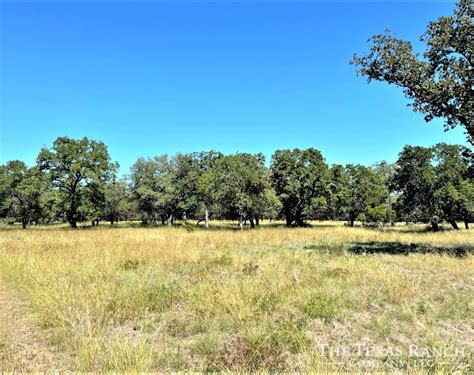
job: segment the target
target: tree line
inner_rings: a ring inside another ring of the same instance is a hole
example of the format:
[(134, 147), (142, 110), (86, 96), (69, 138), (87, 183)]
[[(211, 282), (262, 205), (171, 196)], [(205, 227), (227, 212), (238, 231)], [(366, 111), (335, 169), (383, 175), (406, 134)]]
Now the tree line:
[[(139, 219), (145, 224), (172, 224), (177, 218), (185, 222), (190, 219), (198, 220), (208, 227), (210, 218), (238, 220), (240, 228), (247, 220), (253, 228), (263, 219), (284, 219), (287, 226), (303, 226), (310, 219), (346, 220), (352, 227), (357, 220), (366, 225), (383, 225), (397, 221), (429, 223), (433, 230), (438, 230), (440, 222), (445, 221), (456, 229), (461, 221), (467, 229), (474, 215), (473, 154), (469, 149), (458, 145), (438, 144), (432, 147), (405, 146), (394, 165), (382, 162), (370, 167), (359, 165), (327, 165), (321, 153), (314, 148), (275, 151), (267, 168), (263, 155), (242, 153), (227, 155), (214, 151), (139, 159), (132, 167), (130, 175), (122, 179), (117, 178), (118, 163), (112, 163), (105, 144), (85, 138), (77, 140), (61, 136), (48, 148), (41, 149), (35, 166), (31, 167), (20, 161), (10, 161), (0, 167), (0, 219), (7, 222), (21, 222), (24, 227), (32, 223), (70, 222), (71, 228), (86, 220), (96, 225), (102, 220), (111, 221)], [(425, 115), (425, 121), (444, 118), (446, 130), (460, 125), (465, 129), (468, 142), (474, 145), (473, 99), (473, 9), (471, 0), (459, 0), (453, 14), (430, 22), (420, 40), (427, 45), (422, 57), (415, 53), (411, 43), (397, 38), (390, 32), (371, 36), (369, 54), (354, 56), (351, 62), (357, 67), (357, 73), (368, 79), (385, 82), (402, 88), (413, 109)]]
[(80, 222), (89, 222), (94, 226), (103, 221), (141, 220), (144, 225), (171, 225), (177, 220), (184, 224), (193, 219), (208, 228), (210, 219), (236, 220), (241, 230), (247, 221), (252, 228), (258, 226), (261, 220), (284, 219), (288, 227), (303, 227), (310, 220), (344, 220), (352, 227), (357, 220), (364, 225), (387, 225), (398, 221), (428, 223), (435, 232), (443, 220), (458, 230), (458, 222), (463, 222), (467, 230), (474, 217), (474, 155), (470, 149), (459, 145), (438, 144), (432, 147), (405, 146), (395, 164), (381, 162), (369, 167), (361, 165), (328, 165), (320, 151), (313, 148), (275, 151), (267, 167), (263, 154), (238, 153), (227, 155), (213, 151), (158, 156), (151, 158), (140, 158), (131, 166), (130, 174), (121, 179), (117, 177), (118, 163), (112, 162), (105, 144), (94, 140), (58, 137), (50, 148), (42, 148), (33, 167), (29, 167), (21, 161), (13, 160), (0, 166), (0, 218), (7, 223), (20, 222), (25, 229), (29, 224), (67, 222), (75, 229)]

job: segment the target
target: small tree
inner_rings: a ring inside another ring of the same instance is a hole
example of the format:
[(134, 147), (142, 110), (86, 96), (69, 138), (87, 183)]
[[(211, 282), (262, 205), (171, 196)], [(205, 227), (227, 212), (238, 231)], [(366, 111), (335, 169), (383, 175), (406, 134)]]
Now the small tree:
[(196, 189), (198, 205), (197, 212), (201, 211), (204, 215), (205, 228), (209, 228), (209, 220), (210, 212), (221, 211), (218, 203), (214, 201), (214, 192), (213, 184), (214, 176), (211, 172), (218, 160), (224, 157), (222, 153), (214, 151), (209, 151), (207, 152), (194, 153), (193, 156), (197, 161), (199, 166), (199, 175), (196, 181)]
[(393, 208), (395, 203), (398, 198), (397, 194), (391, 190), (392, 181), (394, 177), (396, 169), (396, 166), (385, 161), (377, 162), (373, 167), (374, 172), (379, 176), (386, 191), (386, 200), (377, 211), (378, 212), (376, 216), (380, 218), (383, 216), (383, 220), (377, 220), (377, 222), (383, 222), (384, 224), (389, 222), (393, 225), (396, 218), (396, 214)]
[(127, 215), (129, 208), (129, 189), (127, 184), (123, 181), (114, 181), (107, 184), (105, 188), (104, 195), (105, 200), (104, 207), (104, 216), (106, 220), (110, 221), (111, 225), (119, 221), (122, 217)]
[(381, 206), (384, 202), (387, 196), (386, 189), (380, 176), (372, 169), (368, 167), (359, 165), (347, 165), (346, 169), (349, 180), (349, 186), (348, 215), (348, 219), (350, 226), (354, 226), (354, 221), (359, 220), (364, 222), (370, 219), (377, 220), (380, 216), (380, 212), (383, 206)]
[[(253, 228), (254, 223), (252, 217), (256, 218), (255, 219), (255, 225), (259, 225), (261, 219), (269, 219), (271, 220), (277, 218), (280, 212), (282, 207), (281, 203), (272, 188), (266, 188), (263, 193), (263, 194), (255, 196), (252, 205), (252, 209), (250, 223)], [(267, 176), (266, 180), (269, 181)]]

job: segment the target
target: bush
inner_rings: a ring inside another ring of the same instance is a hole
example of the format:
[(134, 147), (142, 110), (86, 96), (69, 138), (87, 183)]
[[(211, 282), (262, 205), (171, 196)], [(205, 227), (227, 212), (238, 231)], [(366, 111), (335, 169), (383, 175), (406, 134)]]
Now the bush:
[(332, 320), (337, 316), (338, 312), (337, 304), (335, 299), (329, 296), (323, 295), (318, 294), (310, 298), (306, 303), (302, 305), (301, 310), (307, 315), (311, 318), (318, 319), (322, 319), (326, 321)]

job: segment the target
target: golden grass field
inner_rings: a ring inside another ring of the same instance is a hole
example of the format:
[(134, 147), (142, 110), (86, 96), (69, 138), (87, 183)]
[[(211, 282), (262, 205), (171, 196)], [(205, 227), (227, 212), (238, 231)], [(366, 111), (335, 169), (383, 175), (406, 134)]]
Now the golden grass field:
[[(381, 371), (472, 371), (474, 342), (473, 295), (474, 281), (473, 232), (465, 230), (432, 233), (402, 226), (385, 230), (346, 227), (339, 224), (322, 223), (303, 229), (264, 226), (256, 230), (233, 231), (224, 227), (216, 230), (192, 229), (178, 226), (149, 228), (123, 227), (110, 228), (106, 223), (95, 229), (70, 230), (66, 228), (5, 229), (0, 231), (0, 274), (4, 290), (4, 316), (0, 337), (1, 371), (29, 371), (51, 369), (82, 371), (161, 371), (184, 370), (209, 371), (362, 371), (375, 369)], [(427, 253), (391, 254), (419, 250)], [(30, 348), (25, 348), (24, 340), (31, 340)]]

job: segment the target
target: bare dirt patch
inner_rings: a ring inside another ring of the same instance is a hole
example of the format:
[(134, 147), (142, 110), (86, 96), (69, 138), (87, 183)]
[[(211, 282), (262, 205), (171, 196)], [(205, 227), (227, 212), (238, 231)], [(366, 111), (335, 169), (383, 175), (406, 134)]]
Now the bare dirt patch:
[(0, 277), (0, 304), (1, 308), (0, 341), (0, 372), (40, 372), (57, 370), (61, 368), (60, 364), (49, 346), (45, 343), (40, 334), (30, 313), (24, 303), (8, 286)]

